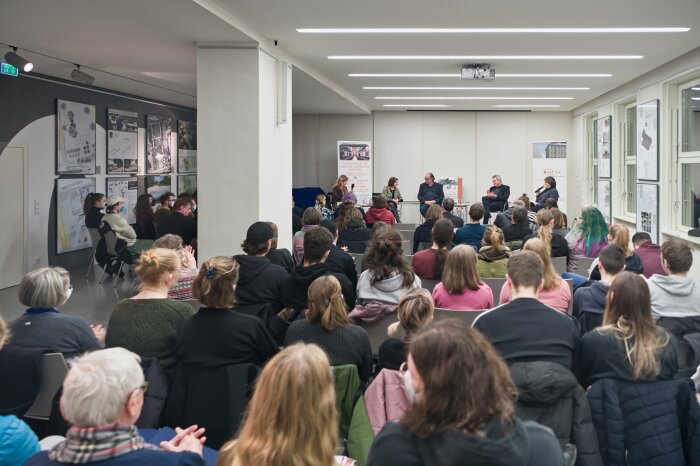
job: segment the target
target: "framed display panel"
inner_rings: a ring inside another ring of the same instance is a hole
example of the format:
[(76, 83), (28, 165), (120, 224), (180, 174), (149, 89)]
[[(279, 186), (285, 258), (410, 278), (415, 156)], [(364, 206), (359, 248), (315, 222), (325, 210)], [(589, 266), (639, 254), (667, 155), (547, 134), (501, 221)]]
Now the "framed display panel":
[(144, 177), (144, 183), (145, 193), (151, 194), (155, 199), (159, 199), (161, 195), (172, 191), (172, 181), (170, 175), (148, 175)]
[(83, 211), (84, 200), (89, 193), (95, 192), (96, 182), (94, 178), (76, 178), (64, 179), (58, 178), (56, 182), (56, 253), (60, 254), (92, 247), (90, 236), (85, 223), (85, 215)]
[(105, 192), (108, 197), (114, 195), (118, 196), (125, 200), (125, 212), (120, 214), (126, 219), (129, 224), (137, 223), (134, 211), (138, 196), (137, 177), (123, 177), (119, 178), (115, 177), (106, 179), (106, 187)]
[(147, 115), (146, 124), (146, 174), (162, 174), (171, 173), (172, 169), (171, 156), (171, 131), (172, 119), (155, 115)]
[(598, 161), (598, 178), (610, 178), (612, 175), (612, 155), (611, 151), (612, 143), (612, 116), (607, 116), (602, 118), (595, 120), (596, 130), (596, 157)]
[(657, 99), (637, 106), (636, 137), (637, 175), (637, 180), (654, 181), (659, 181), (659, 100)]
[(651, 236), (652, 242), (659, 245), (659, 187), (657, 184), (637, 183), (637, 207), (636, 212), (637, 216), (636, 227), (636, 232), (646, 232)]
[(106, 174), (120, 174), (127, 173), (136, 174), (138, 171), (138, 113), (114, 109), (107, 109), (107, 163)]
[(197, 175), (179, 175), (177, 178), (177, 194), (187, 193), (193, 195), (197, 189)]
[(611, 201), (612, 197), (611, 189), (612, 185), (612, 180), (598, 180), (598, 186), (597, 184), (598, 194), (598, 208), (602, 214), (607, 224), (612, 224), (612, 205)]
[(56, 113), (56, 174), (60, 175), (77, 174), (96, 174), (96, 131), (95, 106), (86, 104), (67, 101), (58, 99)]
[(178, 120), (177, 140), (178, 158), (178, 173), (196, 173), (197, 169), (197, 124), (194, 122), (189, 122)]

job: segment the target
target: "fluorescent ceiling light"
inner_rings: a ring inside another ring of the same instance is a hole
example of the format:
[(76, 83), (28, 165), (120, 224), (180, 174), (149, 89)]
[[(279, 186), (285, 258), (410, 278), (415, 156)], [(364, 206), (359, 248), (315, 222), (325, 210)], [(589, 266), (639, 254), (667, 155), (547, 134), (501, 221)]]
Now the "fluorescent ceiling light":
[(524, 90), (533, 91), (556, 90), (568, 91), (577, 90), (591, 90), (587, 87), (492, 87), (488, 86), (484, 87), (424, 87), (418, 86), (414, 87), (406, 86), (388, 86), (384, 87), (378, 86), (366, 86), (362, 89), (369, 90), (449, 90), (487, 91), (492, 91), (496, 90), (503, 91), (519, 91)]
[(573, 100), (573, 97), (516, 97), (494, 96), (485, 97), (475, 96), (433, 96), (429, 97), (425, 96), (380, 96), (374, 98), (377, 100)]
[(334, 60), (437, 60), (470, 61), (511, 60), (633, 60), (642, 59), (643, 55), (482, 55), (382, 55), (330, 55), (327, 59)]
[(694, 90), (699, 91), (700, 91), (700, 88), (694, 87), (690, 89)]
[(699, 99), (700, 101), (700, 97), (693, 97), (690, 99), (698, 101)]
[[(538, 73), (516, 74), (507, 74), (497, 73), (496, 78), (512, 78), (533, 77), (574, 78), (581, 77), (585, 78), (604, 77), (612, 77), (612, 74), (602, 73)], [(400, 78), (407, 77), (451, 78), (459, 78), (461, 73), (449, 73), (445, 74), (429, 73), (349, 73), (348, 77), (396, 77)], [(700, 88), (693, 88), (697, 90)]]
[(531, 105), (527, 104), (520, 105), (516, 104), (511, 105), (509, 104), (502, 104), (500, 105), (494, 105), (490, 107), (495, 108), (558, 108), (561, 106), (559, 105), (552, 105), (544, 104), (540, 105), (536, 104)]
[(422, 107), (420, 108), (429, 107), (435, 107), (440, 108), (451, 107), (450, 105), (438, 104), (385, 104), (382, 106), (387, 107)]
[(686, 27), (612, 27), (610, 28), (298, 28), (296, 32), (308, 34), (539, 34), (598, 34), (621, 33), (659, 33), (686, 32), (691, 29)]

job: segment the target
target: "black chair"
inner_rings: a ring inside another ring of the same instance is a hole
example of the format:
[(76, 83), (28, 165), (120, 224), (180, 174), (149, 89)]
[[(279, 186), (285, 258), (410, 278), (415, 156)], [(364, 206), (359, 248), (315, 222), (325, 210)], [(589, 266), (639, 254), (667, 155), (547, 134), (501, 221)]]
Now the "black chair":
[(112, 230), (111, 225), (107, 222), (102, 221), (98, 229), (101, 237), (104, 242), (106, 251), (108, 258), (108, 263), (104, 268), (98, 284), (103, 284), (104, 277), (108, 270), (115, 270), (118, 264), (117, 277), (114, 282), (114, 288), (116, 288), (119, 277), (121, 274), (124, 263), (130, 266), (134, 264), (134, 258), (128, 250), (125, 242), (120, 240), (116, 237), (116, 233)]

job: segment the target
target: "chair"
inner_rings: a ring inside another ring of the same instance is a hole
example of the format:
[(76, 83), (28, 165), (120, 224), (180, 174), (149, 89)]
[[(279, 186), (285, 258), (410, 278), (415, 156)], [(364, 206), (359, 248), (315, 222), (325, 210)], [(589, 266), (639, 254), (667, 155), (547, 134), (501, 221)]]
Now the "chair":
[(500, 296), (501, 290), (506, 281), (506, 278), (482, 278), (482, 281), (490, 287), (492, 291), (495, 305), (500, 304)]
[(414, 223), (399, 223), (401, 224), (396, 224), (395, 223), (394, 228), (400, 231), (407, 231), (414, 232), (416, 228), (416, 224)]
[(413, 244), (412, 240), (402, 240), (402, 248), (405, 255), (409, 255), (413, 254)]
[(592, 265), (596, 258), (580, 257), (576, 259), (577, 269), (575, 273), (582, 276), (588, 278), (590, 274), (590, 270)]
[(455, 318), (463, 321), (471, 326), (476, 318), (486, 310), (453, 310), (449, 309), (435, 308), (434, 315), (434, 320), (440, 320), (450, 318)]
[(33, 419), (48, 420), (50, 416), (55, 395), (62, 386), (64, 380), (68, 372), (68, 367), (62, 353), (49, 353), (43, 355), (41, 366), (42, 379), (39, 391), (34, 402), (24, 415), (24, 417)]
[(109, 258), (109, 262), (105, 267), (99, 281), (99, 285), (103, 283), (104, 277), (107, 272), (107, 269), (119, 263), (119, 268), (117, 272), (117, 276), (114, 282), (114, 288), (116, 289), (117, 283), (123, 267), (124, 263), (128, 265), (133, 265), (134, 261), (133, 257), (125, 245), (120, 247), (115, 233), (108, 222), (102, 221), (98, 229), (101, 237), (105, 244), (106, 251)]
[(434, 288), (440, 281), (441, 280), (436, 280), (422, 279), (421, 277), (421, 283), (422, 283), (421, 287), (427, 290), (432, 293), (432, 292)]
[(87, 228), (88, 232), (90, 236), (93, 248), (93, 252), (89, 266), (86, 276), (86, 279), (89, 279), (90, 273), (94, 266), (97, 250), (98, 245), (101, 238), (101, 236), (97, 228)]
[(557, 274), (561, 275), (567, 271), (567, 257), (563, 256), (559, 257), (551, 257), (551, 261), (554, 268), (557, 273)]
[(362, 322), (361, 325), (368, 334), (372, 349), (373, 356), (377, 356), (379, 348), (384, 341), (388, 338), (387, 330), (390, 325), (396, 322), (398, 318), (396, 313), (390, 313), (375, 322), (371, 323)]
[(419, 242), (418, 248), (417, 251), (421, 251), (429, 249), (431, 249), (433, 243), (431, 242)]
[(352, 252), (350, 253), (349, 253), (352, 258), (353, 261), (355, 261), (355, 272), (356, 270), (358, 275), (362, 273), (362, 259), (364, 259), (365, 255), (363, 254), (357, 254), (353, 252)]
[(398, 230), (402, 238), (402, 240), (407, 240), (412, 241), (414, 233), (415, 230)]

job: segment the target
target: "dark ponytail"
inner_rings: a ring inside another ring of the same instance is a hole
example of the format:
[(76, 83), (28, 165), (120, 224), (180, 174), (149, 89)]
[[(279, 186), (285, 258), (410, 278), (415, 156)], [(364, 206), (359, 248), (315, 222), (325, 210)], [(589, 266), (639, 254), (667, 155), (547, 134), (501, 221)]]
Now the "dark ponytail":
[(454, 226), (450, 220), (444, 218), (437, 221), (433, 227), (432, 232), (432, 237), (433, 241), (438, 248), (435, 254), (435, 260), (433, 268), (433, 280), (441, 280), (445, 266), (448, 251), (445, 249), (452, 241), (454, 234)]
[(83, 208), (83, 213), (87, 216), (94, 206), (95, 208), (95, 203), (99, 201), (106, 196), (101, 193), (96, 193), (90, 192), (86, 197), (84, 201)]

